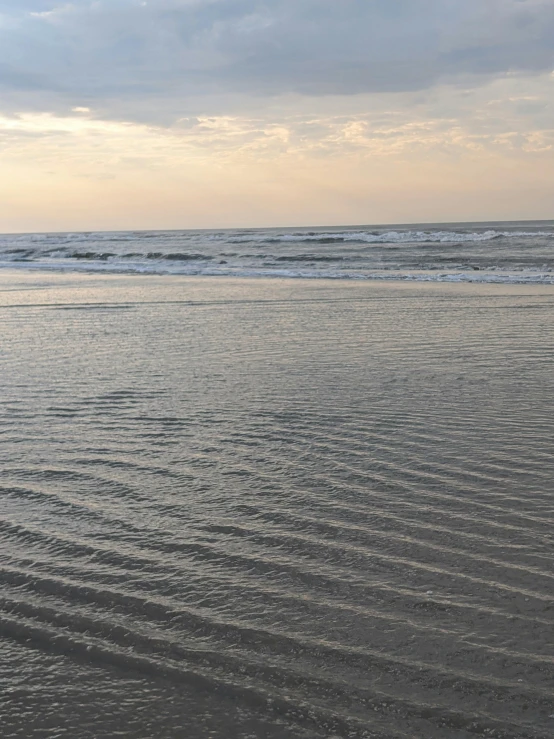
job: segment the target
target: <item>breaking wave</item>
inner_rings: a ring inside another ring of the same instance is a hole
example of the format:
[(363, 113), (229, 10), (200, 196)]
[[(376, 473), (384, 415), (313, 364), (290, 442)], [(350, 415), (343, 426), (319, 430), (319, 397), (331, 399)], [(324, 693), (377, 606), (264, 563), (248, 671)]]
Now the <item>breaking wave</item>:
[(268, 243), (272, 244), (287, 243), (299, 243), (306, 242), (328, 244), (354, 242), (382, 244), (393, 243), (441, 243), (484, 242), (502, 238), (524, 238), (540, 236), (554, 238), (554, 232), (513, 232), (489, 230), (482, 232), (444, 231), (387, 231), (383, 233), (376, 232), (352, 231), (341, 233), (285, 233), (261, 239), (245, 236), (229, 237), (229, 243)]
[(551, 284), (554, 280), (554, 221), (514, 224), (473, 224), (416, 228), (412, 227), (295, 229), (250, 229), (246, 230), (55, 233), (0, 235), (0, 268), (28, 268), (61, 271), (130, 272), (129, 273), (344, 279), (505, 282)]

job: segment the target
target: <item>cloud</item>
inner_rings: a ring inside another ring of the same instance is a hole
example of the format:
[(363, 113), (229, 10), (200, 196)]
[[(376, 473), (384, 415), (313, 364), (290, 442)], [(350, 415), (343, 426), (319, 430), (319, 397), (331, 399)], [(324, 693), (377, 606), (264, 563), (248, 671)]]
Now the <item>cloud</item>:
[(263, 100), (291, 94), (306, 97), (429, 90), (442, 82), (476, 84), (509, 74), (537, 74), (554, 69), (554, 3), (550, 0), (313, 0), (77, 0), (66, 3), (54, 0), (0, 0), (0, 85), (5, 109), (59, 110), (85, 106), (100, 110), (105, 117), (126, 115), (131, 118), (169, 121), (186, 113), (200, 113), (209, 105), (219, 107), (222, 113), (238, 99)]
[(443, 86), (407, 103), (401, 93), (372, 96), (372, 106), (367, 106), (367, 98), (352, 98), (360, 107), (340, 108), (335, 97), (328, 106), (322, 98), (313, 98), (300, 109), (294, 100), (288, 108), (281, 99), (273, 108), (239, 115), (202, 115), (181, 117), (170, 126), (113, 120), (102, 120), (86, 107), (79, 106), (61, 115), (49, 113), (25, 113), (0, 117), (0, 151), (4, 165), (8, 162), (30, 163), (35, 170), (63, 166), (81, 176), (105, 177), (114, 172), (133, 169), (139, 177), (142, 169), (172, 171), (190, 167), (192, 163), (238, 171), (248, 163), (267, 167), (281, 161), (292, 168), (301, 162), (326, 162), (330, 169), (348, 161), (371, 168), (379, 161), (396, 162), (418, 161), (423, 169), (431, 160), (459, 163), (467, 159), (493, 156), (519, 163), (548, 154), (554, 156), (554, 106), (549, 100), (554, 83), (548, 74), (531, 80), (523, 78), (497, 80), (472, 91)]

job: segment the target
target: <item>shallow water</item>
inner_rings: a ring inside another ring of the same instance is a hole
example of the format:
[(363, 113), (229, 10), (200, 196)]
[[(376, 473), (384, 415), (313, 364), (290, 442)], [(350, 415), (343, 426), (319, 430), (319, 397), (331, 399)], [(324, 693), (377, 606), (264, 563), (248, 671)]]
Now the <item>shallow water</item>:
[(0, 280), (1, 457), (0, 623), (2, 651), (0, 723), (4, 737), (309, 737), (551, 737), (554, 731), (553, 672), (554, 373), (554, 291), (547, 287), (420, 285), (287, 280), (26, 274), (4, 272)]

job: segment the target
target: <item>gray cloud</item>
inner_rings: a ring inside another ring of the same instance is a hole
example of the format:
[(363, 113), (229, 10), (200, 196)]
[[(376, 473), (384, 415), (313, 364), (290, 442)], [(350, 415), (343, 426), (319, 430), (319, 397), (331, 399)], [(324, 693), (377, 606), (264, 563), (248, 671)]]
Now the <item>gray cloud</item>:
[(550, 0), (282, 0), (82, 0), (64, 3), (54, 0), (0, 0), (0, 90), (6, 107), (34, 109), (52, 109), (70, 105), (90, 105), (112, 116), (124, 111), (131, 116), (163, 119), (200, 106), (198, 99), (216, 98), (223, 107), (235, 96), (260, 98), (295, 93), (307, 96), (427, 90), (438, 83), (472, 79), (476, 83), (509, 73), (538, 73), (554, 69), (554, 3)]

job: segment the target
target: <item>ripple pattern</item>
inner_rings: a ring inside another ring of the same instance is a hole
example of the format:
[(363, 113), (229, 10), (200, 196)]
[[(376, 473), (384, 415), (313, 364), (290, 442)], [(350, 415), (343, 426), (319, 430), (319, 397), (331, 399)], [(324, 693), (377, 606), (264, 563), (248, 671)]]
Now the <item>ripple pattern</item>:
[[(554, 734), (554, 571), (553, 567), (554, 293), (548, 287), (418, 285), (123, 276), (30, 275), (2, 276), (0, 295), (2, 397), (1, 401), (0, 634), (5, 657), (0, 684), (7, 688), (7, 709), (0, 709), (7, 736), (180, 737), (186, 720), (191, 735), (292, 737), (549, 738)], [(76, 730), (69, 707), (78, 692), (83, 717), (109, 681), (110, 707)], [(42, 708), (19, 686), (22, 668), (27, 686), (40, 679), (44, 696), (55, 697), (58, 713)], [(155, 723), (135, 720), (156, 702)], [(79, 673), (80, 689), (66, 676)]]

